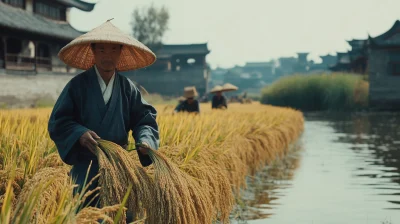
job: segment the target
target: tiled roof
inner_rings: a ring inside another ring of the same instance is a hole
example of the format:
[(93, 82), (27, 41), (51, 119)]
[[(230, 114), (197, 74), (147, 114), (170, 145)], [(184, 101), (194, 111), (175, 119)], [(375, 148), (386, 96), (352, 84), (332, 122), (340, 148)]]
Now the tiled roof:
[(58, 39), (67, 40), (71, 40), (84, 33), (73, 28), (69, 23), (50, 19), (44, 17), (22, 9), (10, 6), (1, 2), (0, 3), (0, 27), (3, 27), (15, 30), (22, 31), (39, 35), (52, 37)]

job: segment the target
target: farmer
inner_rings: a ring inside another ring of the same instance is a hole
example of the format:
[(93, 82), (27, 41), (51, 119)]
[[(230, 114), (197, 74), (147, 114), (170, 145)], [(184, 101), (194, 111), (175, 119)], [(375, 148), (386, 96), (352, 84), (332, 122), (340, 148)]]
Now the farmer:
[(215, 94), (212, 99), (212, 109), (227, 109), (227, 100), (225, 96), (222, 94), (223, 90), (222, 86), (217, 85), (209, 92)]
[(184, 89), (184, 93), (183, 97), (187, 100), (185, 100), (177, 105), (174, 112), (192, 112), (199, 113), (200, 111), (200, 109), (199, 102), (195, 99), (194, 98), (199, 95), (198, 94), (195, 87), (193, 86), (189, 87), (185, 87)]
[[(77, 38), (60, 50), (59, 55), (60, 59), (68, 65), (85, 71), (72, 78), (66, 85), (59, 97), (54, 107), (49, 120), (48, 129), (51, 138), (56, 144), (60, 157), (66, 163), (73, 166), (70, 174), (80, 188), (74, 192), (75, 194), (81, 191), (89, 165), (92, 161), (88, 177), (87, 183), (98, 173), (99, 166), (97, 158), (94, 153), (97, 144), (96, 139), (103, 139), (117, 143), (125, 149), (128, 143), (128, 133), (131, 129), (133, 137), (137, 143), (141, 143), (157, 150), (159, 146), (159, 135), (156, 120), (157, 111), (143, 99), (141, 93), (131, 80), (121, 75), (118, 71), (124, 71), (142, 68), (151, 65), (156, 59), (154, 53), (141, 43), (130, 36), (123, 33), (108, 20), (104, 24)], [(148, 147), (140, 147), (137, 151), (142, 166), (149, 166), (152, 162), (147, 154)], [(96, 197), (89, 206), (99, 206), (99, 201)], [(93, 190), (98, 186), (96, 182), (90, 186), (88, 190)], [(93, 198), (88, 198), (88, 202)]]

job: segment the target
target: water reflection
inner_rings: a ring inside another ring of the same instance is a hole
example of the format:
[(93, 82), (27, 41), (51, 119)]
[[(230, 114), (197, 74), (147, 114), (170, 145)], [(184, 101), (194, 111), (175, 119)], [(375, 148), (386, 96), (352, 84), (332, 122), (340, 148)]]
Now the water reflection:
[(266, 167), (262, 170), (252, 177), (247, 177), (247, 188), (241, 192), (241, 197), (237, 199), (239, 205), (235, 209), (236, 219), (237, 223), (247, 223), (247, 220), (256, 220), (265, 219), (274, 214), (273, 209), (281, 205), (278, 201), (279, 198), (285, 195), (285, 190), (292, 187), (291, 181), (294, 175), (296, 168), (298, 168), (300, 163), (300, 153), (301, 147), (299, 143), (298, 145), (293, 146), (289, 153), (283, 158)]
[[(336, 142), (348, 143), (352, 145), (350, 149), (357, 153), (357, 157), (364, 160), (368, 166), (358, 167), (354, 170), (353, 175), (359, 177), (364, 177), (373, 178), (374, 183), (366, 182), (355, 183), (368, 185), (375, 189), (380, 190), (375, 194), (393, 196), (393, 198), (386, 201), (391, 204), (383, 209), (400, 209), (400, 183), (400, 113), (361, 113), (344, 116), (339, 114), (333, 115), (311, 115), (309, 120), (325, 120), (329, 121), (329, 125), (333, 127), (337, 133), (340, 133), (337, 138)], [(382, 190), (386, 193), (381, 193)]]
[(400, 113), (379, 113), (329, 114), (317, 113), (315, 114), (306, 114), (305, 132), (302, 137), (303, 150), (299, 152), (301, 159), (301, 163), (299, 167), (299, 156), (290, 157), (277, 168), (268, 167), (253, 178), (249, 178), (249, 189), (243, 193), (243, 205), (239, 218), (249, 223), (394, 223), (400, 223)]

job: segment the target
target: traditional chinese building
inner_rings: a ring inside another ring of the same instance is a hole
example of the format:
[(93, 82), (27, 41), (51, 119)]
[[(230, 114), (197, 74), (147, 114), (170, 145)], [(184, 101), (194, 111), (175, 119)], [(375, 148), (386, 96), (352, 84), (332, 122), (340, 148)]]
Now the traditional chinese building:
[(370, 37), (368, 39), (369, 54), (368, 63), (369, 80), (370, 84), (369, 91), (369, 96), (370, 106), (382, 109), (400, 109), (400, 22), (398, 19), (388, 31), (374, 38)]
[(14, 73), (35, 74), (39, 72), (50, 72), (55, 73), (59, 72), (63, 73), (76, 71), (67, 66), (58, 59), (57, 55), (60, 49), (73, 39), (83, 33), (73, 28), (69, 22), (69, 12), (72, 7), (88, 12), (93, 10), (95, 4), (84, 2), (80, 0), (0, 0), (0, 70), (4, 70), (8, 73)]
[(224, 77), (224, 83), (230, 83), (238, 87), (240, 91), (236, 92), (227, 94), (228, 95), (234, 95), (242, 92), (255, 93), (259, 93), (262, 88), (266, 85), (270, 84), (276, 80), (276, 77), (274, 73), (274, 61), (270, 61), (268, 62), (248, 62), (243, 66), (236, 66), (232, 68), (227, 71)]
[(298, 57), (297, 58), (297, 64), (296, 62), (293, 66), (293, 73), (303, 74), (308, 73), (308, 72), (310, 68), (310, 63), (307, 59), (307, 56), (310, 54), (305, 52), (303, 53), (297, 53)]
[(251, 74), (255, 77), (257, 74), (259, 77), (261, 82), (262, 81), (268, 83), (275, 81), (274, 72), (274, 62), (272, 61), (268, 61), (270, 62), (247, 62), (243, 68), (243, 71), (247, 73)]
[(337, 58), (337, 56), (332, 55), (328, 54), (327, 55), (323, 55), (319, 57), (322, 59), (321, 66), (323, 69), (328, 70), (331, 66), (335, 65)]
[(334, 65), (329, 67), (330, 70), (336, 72), (349, 72), (351, 71), (350, 62), (350, 57), (348, 53), (349, 52), (337, 52), (336, 60), (337, 60), (335, 64)]
[(205, 60), (210, 51), (208, 48), (207, 43), (202, 44), (192, 44), (170, 45), (162, 45), (159, 49), (154, 50), (157, 57), (157, 59), (155, 63), (147, 68), (134, 71), (130, 71), (124, 72), (125, 75), (146, 88), (146, 90), (152, 93), (158, 93), (162, 95), (177, 96), (181, 95), (185, 86), (195, 86), (200, 95), (204, 95), (207, 91), (208, 86), (207, 85), (210, 74), (210, 68)]
[(297, 63), (297, 58), (293, 57), (282, 57), (278, 59), (279, 66), (275, 69), (275, 73), (278, 77), (283, 76), (295, 74), (293, 69)]
[(367, 40), (353, 39), (354, 40), (347, 41), (351, 47), (351, 50), (348, 52), (350, 61), (350, 71), (353, 73), (361, 74), (365, 74), (367, 72), (368, 48), (367, 44)]

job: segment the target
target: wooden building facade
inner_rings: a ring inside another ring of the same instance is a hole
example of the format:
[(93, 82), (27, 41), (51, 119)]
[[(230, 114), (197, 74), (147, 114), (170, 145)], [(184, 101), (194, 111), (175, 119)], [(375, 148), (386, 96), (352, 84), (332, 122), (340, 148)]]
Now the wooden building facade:
[(84, 11), (89, 11), (93, 10), (95, 4), (91, 3), (87, 3), (79, 0), (0, 0), (0, 70), (5, 70), (6, 73), (35, 74), (40, 72), (65, 73), (75, 72), (75, 69), (70, 68), (60, 61), (57, 55), (60, 49), (73, 39), (84, 33), (73, 28), (69, 22), (69, 10), (74, 7)]
[(351, 50), (346, 52), (337, 52), (336, 61), (333, 65), (329, 66), (329, 70), (336, 72), (346, 72), (358, 74), (367, 74), (368, 48), (368, 44), (367, 40), (359, 39), (354, 39), (346, 42), (351, 46)]
[(370, 86), (369, 91), (369, 96), (370, 106), (376, 108), (388, 110), (400, 110), (400, 21), (398, 20), (388, 31), (381, 35), (374, 38), (369, 37), (368, 41), (369, 49), (369, 54), (368, 65)]

